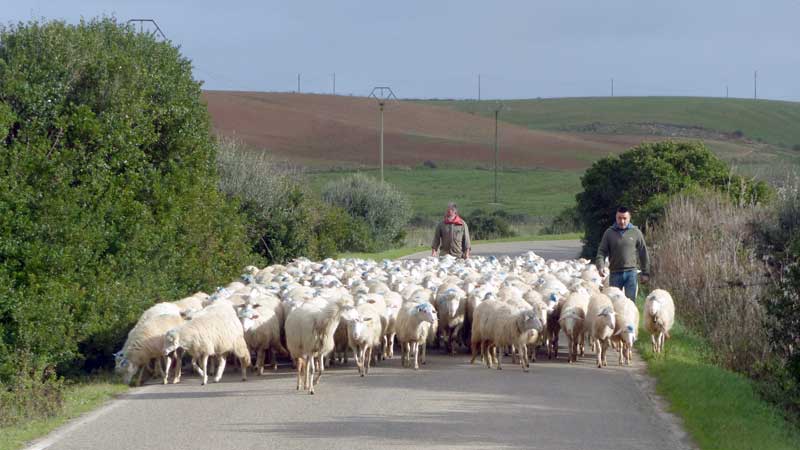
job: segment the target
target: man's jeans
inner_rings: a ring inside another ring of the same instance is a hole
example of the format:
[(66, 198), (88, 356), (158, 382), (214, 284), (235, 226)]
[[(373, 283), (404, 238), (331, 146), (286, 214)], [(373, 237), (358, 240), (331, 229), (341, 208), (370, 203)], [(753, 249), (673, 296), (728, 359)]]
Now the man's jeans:
[(609, 282), (610, 286), (617, 287), (624, 290), (626, 297), (627, 297), (635, 302), (638, 287), (637, 282), (637, 270), (626, 270), (628, 271), (614, 272), (610, 274)]

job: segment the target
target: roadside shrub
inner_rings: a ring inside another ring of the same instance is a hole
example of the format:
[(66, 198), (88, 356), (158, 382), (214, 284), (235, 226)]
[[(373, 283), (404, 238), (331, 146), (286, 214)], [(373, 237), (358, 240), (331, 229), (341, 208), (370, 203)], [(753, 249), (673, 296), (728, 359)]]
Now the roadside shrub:
[(800, 144), (795, 144), (792, 146), (792, 150), (796, 151), (800, 151)]
[(582, 222), (576, 206), (572, 206), (563, 210), (547, 225), (543, 228), (542, 233), (545, 234), (561, 234), (578, 232), (582, 230)]
[(368, 225), (363, 219), (351, 217), (345, 210), (339, 207), (322, 204), (319, 209), (320, 216), (314, 228), (317, 245), (316, 253), (319, 260), (329, 257), (335, 257), (338, 253), (346, 251), (365, 252), (374, 247)]
[(658, 222), (670, 197), (679, 192), (699, 187), (715, 189), (726, 193), (740, 205), (760, 203), (770, 198), (772, 192), (765, 183), (732, 174), (728, 166), (718, 158), (700, 142), (681, 142), (666, 141), (654, 143), (643, 143), (617, 156), (610, 156), (597, 161), (588, 169), (581, 179), (583, 191), (576, 196), (578, 213), (584, 226), (585, 235), (582, 256), (594, 257), (604, 230), (613, 223), (615, 210), (621, 204), (633, 209), (632, 222), (647, 230), (649, 225)]
[(764, 265), (753, 244), (755, 235), (752, 225), (765, 214), (764, 208), (759, 206), (738, 207), (722, 194), (710, 191), (691, 196), (677, 195), (667, 205), (660, 223), (651, 229), (652, 285), (670, 291), (682, 320), (709, 341), (714, 350), (712, 354), (725, 366), (752, 376), (757, 373), (760, 363), (766, 360), (770, 350), (768, 342), (766, 312), (760, 301), (769, 289)]
[(423, 166), (432, 169), (436, 169), (437, 167), (436, 163), (434, 161), (430, 160), (426, 160), (423, 162)]
[(515, 234), (506, 219), (507, 215), (503, 209), (489, 213), (479, 209), (473, 211), (466, 219), (471, 239), (478, 240), (494, 239), (514, 236)]
[(17, 370), (11, 382), (0, 389), (0, 427), (10, 426), (28, 420), (54, 416), (60, 412), (64, 404), (64, 383), (62, 378), (58, 377), (51, 366), (36, 366), (33, 355), (23, 352), (13, 357)]
[(405, 233), (404, 228), (411, 216), (409, 201), (404, 194), (387, 183), (382, 183), (363, 174), (358, 173), (328, 183), (323, 190), (322, 199), (328, 204), (342, 208), (354, 219), (361, 220), (368, 225), (370, 241), (363, 243), (362, 248), (369, 247), (368, 251), (379, 251), (402, 243)]
[(200, 83), (192, 79), (190, 61), (181, 56), (176, 47), (117, 23), (114, 19), (99, 19), (68, 25), (62, 22), (32, 22), (0, 28), (0, 167), (0, 360), (0, 392), (26, 383), (17, 370), (17, 355), (29, 355), (30, 380), (47, 388), (51, 373), (70, 375), (108, 368), (114, 363), (110, 353), (120, 348), (127, 332), (142, 310), (161, 300), (170, 300), (233, 278), (244, 265), (255, 262), (246, 245), (244, 221), (218, 191), (207, 108), (200, 99)]

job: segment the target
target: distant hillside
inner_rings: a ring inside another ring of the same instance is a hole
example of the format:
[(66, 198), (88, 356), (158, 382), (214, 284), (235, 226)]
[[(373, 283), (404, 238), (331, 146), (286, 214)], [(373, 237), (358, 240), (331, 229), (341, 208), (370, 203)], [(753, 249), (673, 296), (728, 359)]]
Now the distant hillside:
[[(373, 98), (308, 94), (207, 91), (202, 94), (208, 105), (215, 130), (222, 135), (236, 137), (252, 148), (265, 150), (279, 157), (312, 167), (375, 167), (378, 163), (378, 106)], [(406, 101), (388, 102), (384, 115), (385, 137), (385, 165), (415, 166), (427, 161), (451, 166), (470, 167), (493, 165), (494, 120), (443, 106), (435, 106)], [(532, 130), (523, 126), (501, 123), (499, 134), (499, 158), (501, 166), (513, 168), (546, 168), (576, 170), (585, 169), (595, 160), (610, 153), (617, 153), (641, 142), (641, 136), (595, 135)]]
[[(779, 101), (691, 97), (598, 97), (592, 98), (537, 99), (503, 101), (506, 109), (501, 112), (501, 117), (505, 121), (538, 130), (630, 135), (688, 137), (717, 140), (760, 141), (789, 149), (800, 149), (800, 103)], [(420, 101), (421, 104), (443, 106), (488, 117), (493, 115), (494, 101)]]

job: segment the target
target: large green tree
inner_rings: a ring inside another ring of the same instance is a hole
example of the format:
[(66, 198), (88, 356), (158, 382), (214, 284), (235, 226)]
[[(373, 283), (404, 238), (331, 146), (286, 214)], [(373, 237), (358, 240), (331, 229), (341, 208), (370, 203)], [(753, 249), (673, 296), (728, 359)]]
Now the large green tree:
[(605, 229), (612, 224), (616, 208), (622, 204), (633, 210), (633, 223), (643, 226), (658, 220), (669, 197), (676, 193), (699, 186), (724, 190), (737, 202), (762, 202), (771, 195), (767, 184), (733, 174), (726, 164), (718, 158), (701, 142), (684, 142), (665, 141), (652, 143), (643, 143), (617, 156), (611, 156), (598, 160), (589, 168), (581, 179), (583, 191), (576, 196), (578, 212), (585, 227), (583, 256), (594, 257)]
[(105, 364), (141, 311), (155, 302), (171, 299), (230, 280), (253, 257), (246, 243), (244, 221), (218, 192), (214, 150), (207, 110), (200, 98), (200, 84), (191, 77), (191, 64), (176, 47), (149, 34), (141, 34), (109, 17), (71, 25), (61, 22), (30, 22), (0, 29), (0, 343), (0, 381), (13, 377), (13, 355), (31, 354), (38, 365), (58, 365), (61, 373)]

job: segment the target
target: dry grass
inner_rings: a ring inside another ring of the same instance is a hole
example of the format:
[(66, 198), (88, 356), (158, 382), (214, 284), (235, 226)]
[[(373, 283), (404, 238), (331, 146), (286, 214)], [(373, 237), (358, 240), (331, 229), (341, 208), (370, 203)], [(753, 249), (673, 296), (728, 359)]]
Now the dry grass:
[(765, 209), (757, 206), (736, 207), (719, 194), (707, 193), (699, 196), (678, 196), (668, 205), (663, 221), (650, 232), (649, 238), (653, 244), (653, 286), (670, 291), (675, 299), (677, 312), (685, 323), (709, 341), (713, 348), (713, 355), (719, 362), (732, 369), (752, 375), (770, 351), (764, 324), (765, 311), (760, 301), (767, 291), (769, 283), (764, 264), (755, 251), (753, 226), (765, 213)]

